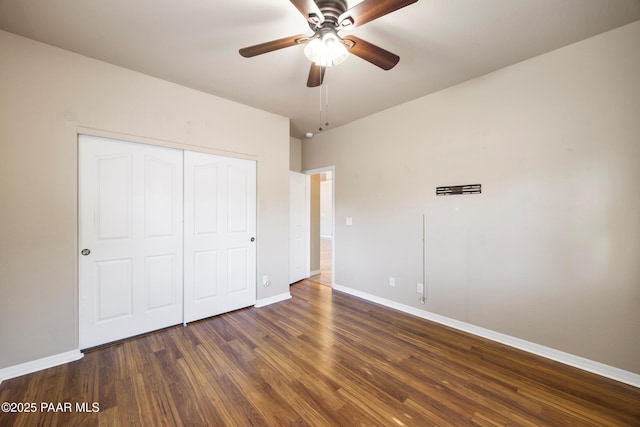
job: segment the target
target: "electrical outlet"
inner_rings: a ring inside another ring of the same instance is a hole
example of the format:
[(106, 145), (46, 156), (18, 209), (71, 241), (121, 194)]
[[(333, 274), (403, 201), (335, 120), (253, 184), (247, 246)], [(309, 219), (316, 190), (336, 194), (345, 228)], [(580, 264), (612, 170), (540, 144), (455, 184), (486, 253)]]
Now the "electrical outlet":
[(418, 293), (422, 294), (424, 290), (424, 287), (422, 283), (417, 283), (417, 293)]
[(267, 275), (264, 275), (262, 279), (263, 286), (266, 287), (270, 286), (271, 283)]
[(396, 286), (395, 277), (390, 276), (389, 279), (389, 285), (393, 287), (395, 287)]

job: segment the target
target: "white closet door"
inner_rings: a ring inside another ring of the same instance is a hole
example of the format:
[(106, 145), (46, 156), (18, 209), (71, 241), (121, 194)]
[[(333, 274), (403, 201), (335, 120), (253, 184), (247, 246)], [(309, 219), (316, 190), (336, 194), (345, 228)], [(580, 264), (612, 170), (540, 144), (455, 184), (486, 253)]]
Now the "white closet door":
[(307, 228), (308, 212), (308, 186), (309, 176), (301, 173), (290, 171), (290, 249), (290, 278), (289, 280), (290, 284), (297, 282), (308, 277), (308, 267), (307, 263), (309, 248), (307, 243), (309, 233)]
[(230, 158), (203, 153), (185, 152), (184, 162), (185, 170), (184, 269), (184, 315), (185, 323), (256, 304), (256, 165), (254, 161)]
[(79, 249), (83, 254), (79, 255), (79, 326), (80, 348), (86, 348), (181, 323), (183, 318), (182, 283), (183, 252), (182, 201), (183, 168), (182, 151), (82, 135), (79, 142)]

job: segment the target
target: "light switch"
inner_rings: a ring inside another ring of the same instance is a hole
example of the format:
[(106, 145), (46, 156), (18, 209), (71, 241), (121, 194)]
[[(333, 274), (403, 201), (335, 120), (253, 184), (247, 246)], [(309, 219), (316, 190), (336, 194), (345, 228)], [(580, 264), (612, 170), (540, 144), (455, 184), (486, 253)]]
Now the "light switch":
[(353, 222), (352, 217), (346, 217), (346, 225), (348, 226), (352, 226)]

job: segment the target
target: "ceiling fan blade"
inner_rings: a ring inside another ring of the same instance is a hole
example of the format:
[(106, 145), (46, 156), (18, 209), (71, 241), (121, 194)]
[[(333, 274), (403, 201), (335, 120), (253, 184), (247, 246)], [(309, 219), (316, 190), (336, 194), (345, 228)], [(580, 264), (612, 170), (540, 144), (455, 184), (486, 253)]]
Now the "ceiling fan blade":
[(290, 0), (291, 2), (299, 11), (305, 18), (308, 21), (313, 24), (318, 25), (322, 24), (324, 21), (324, 16), (314, 0)]
[(309, 74), (307, 83), (307, 87), (316, 87), (321, 85), (323, 81), (326, 69), (326, 67), (317, 65), (312, 63)]
[(309, 37), (303, 34), (287, 37), (251, 46), (240, 49), (239, 52), (243, 57), (251, 57), (284, 48), (303, 43), (309, 40)]
[(359, 38), (351, 35), (342, 38), (349, 51), (349, 52), (385, 70), (388, 70), (394, 67), (399, 61), (399, 56)]
[(404, 7), (417, 2), (419, 0), (365, 0), (349, 9), (340, 16), (338, 21), (340, 25), (346, 28), (353, 28), (357, 27)]

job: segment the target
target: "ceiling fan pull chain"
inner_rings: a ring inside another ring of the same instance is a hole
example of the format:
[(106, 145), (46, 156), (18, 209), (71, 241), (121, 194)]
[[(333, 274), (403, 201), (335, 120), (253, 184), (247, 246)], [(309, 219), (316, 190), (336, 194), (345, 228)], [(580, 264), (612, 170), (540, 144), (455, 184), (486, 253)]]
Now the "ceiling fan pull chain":
[(326, 118), (325, 125), (327, 128), (329, 125), (329, 88), (328, 84), (325, 84), (325, 99), (326, 105), (325, 103), (326, 108), (325, 117)]
[(322, 84), (319, 88), (319, 102), (320, 100), (319, 107), (319, 129), (317, 130), (321, 131), (323, 130), (322, 123), (322, 107), (323, 103), (322, 96)]

